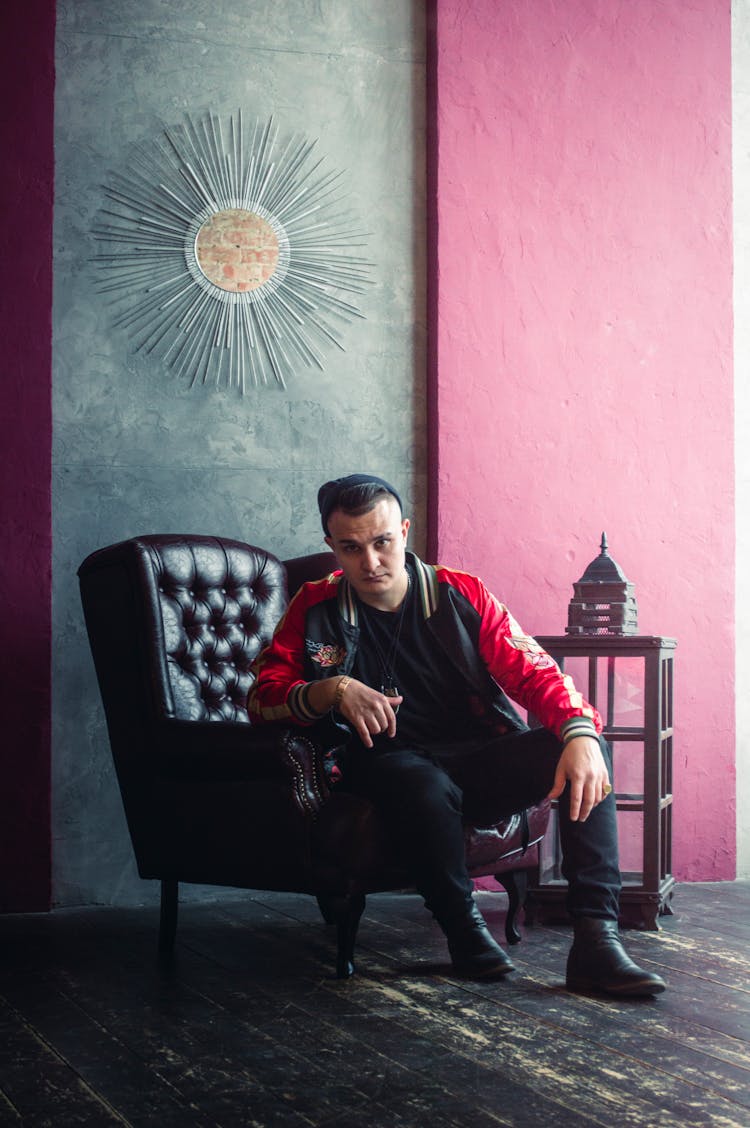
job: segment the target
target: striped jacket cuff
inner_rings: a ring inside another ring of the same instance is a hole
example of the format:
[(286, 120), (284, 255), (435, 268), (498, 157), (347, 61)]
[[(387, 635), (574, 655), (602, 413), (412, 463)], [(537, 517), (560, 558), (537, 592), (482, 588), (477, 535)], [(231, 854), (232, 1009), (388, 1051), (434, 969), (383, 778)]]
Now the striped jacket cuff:
[(287, 705), (294, 716), (303, 723), (310, 724), (314, 723), (324, 715), (313, 708), (309, 702), (309, 691), (311, 683), (300, 683), (292, 688), (287, 699)]
[(578, 716), (569, 719), (562, 724), (559, 735), (562, 743), (565, 744), (576, 737), (585, 736), (590, 736), (597, 740), (598, 738), (596, 727), (593, 721), (589, 718)]

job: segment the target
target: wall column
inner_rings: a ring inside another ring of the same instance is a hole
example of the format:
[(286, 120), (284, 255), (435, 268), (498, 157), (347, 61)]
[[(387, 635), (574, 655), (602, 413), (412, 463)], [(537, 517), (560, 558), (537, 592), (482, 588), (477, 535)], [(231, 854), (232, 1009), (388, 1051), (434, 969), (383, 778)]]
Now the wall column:
[(731, 110), (731, 22), (729, 6), (710, 0), (610, 0), (503, 0), (436, 0), (432, 74), (437, 152), (434, 159), (432, 344), (432, 546), (441, 561), (479, 573), (532, 634), (558, 634), (564, 629), (572, 586), (596, 554), (603, 529), (613, 556), (636, 587), (640, 633), (677, 637), (674, 870), (681, 880), (724, 880), (735, 875), (734, 529)]
[(0, 232), (0, 260), (3, 264), (3, 290), (0, 305), (0, 337), (3, 343), (3, 373), (0, 406), (0, 439), (4, 468), (0, 486), (0, 525), (3, 529), (0, 574), (3, 609), (2, 670), (0, 677), (0, 714), (3, 719), (0, 758), (0, 911), (36, 911), (50, 908), (51, 862), (50, 785), (51, 498), (51, 352), (54, 65), (55, 0), (29, 0), (23, 7), (11, 7), (4, 16), (0, 71), (0, 102), (5, 108), (1, 127), (4, 170), (0, 183), (0, 209), (5, 219)]

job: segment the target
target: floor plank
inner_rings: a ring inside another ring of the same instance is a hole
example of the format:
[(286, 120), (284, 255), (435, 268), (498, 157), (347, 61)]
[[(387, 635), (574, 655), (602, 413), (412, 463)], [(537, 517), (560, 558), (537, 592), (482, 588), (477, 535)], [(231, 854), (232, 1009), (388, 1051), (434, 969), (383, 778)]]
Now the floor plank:
[[(452, 976), (442, 936), (415, 895), (388, 894), (369, 898), (358, 939), (358, 974), (348, 982), (334, 979), (334, 931), (323, 925), (314, 899), (266, 892), (181, 906), (176, 960), (160, 965), (154, 955), (158, 913), (153, 909), (83, 909), (38, 915), (0, 917), (0, 1124), (177, 1126), (422, 1126), (515, 1126), (671, 1128), (686, 1125), (747, 1128), (750, 1124), (749, 882), (677, 887), (672, 917), (664, 917), (660, 932), (626, 932), (626, 943), (634, 958), (665, 975), (670, 989), (657, 999), (632, 1002), (571, 995), (564, 989), (564, 966), (571, 935), (567, 926), (534, 926), (512, 952), (518, 971), (505, 981), (478, 985)], [(495, 934), (502, 936), (505, 895), (481, 893), (478, 900)]]

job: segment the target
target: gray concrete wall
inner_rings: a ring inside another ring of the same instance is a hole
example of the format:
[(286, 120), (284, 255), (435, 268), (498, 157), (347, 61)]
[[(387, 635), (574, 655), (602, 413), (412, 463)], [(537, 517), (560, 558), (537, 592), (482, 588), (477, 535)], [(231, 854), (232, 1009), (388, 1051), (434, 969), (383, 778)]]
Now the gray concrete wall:
[[(135, 874), (83, 626), (75, 573), (82, 558), (98, 547), (144, 532), (179, 531), (227, 535), (263, 545), (285, 557), (322, 547), (314, 503), (320, 481), (365, 467), (399, 483), (415, 520), (416, 548), (423, 547), (425, 502), (424, 384), (424, 30), (417, 0), (71, 0), (58, 4), (57, 46), (54, 367), (54, 519), (53, 818), (55, 904), (134, 903), (155, 895)], [(369, 233), (374, 283), (360, 301), (366, 317), (343, 329), (344, 352), (329, 350), (323, 374), (303, 368), (285, 390), (273, 386), (251, 389), (243, 399), (236, 390), (187, 387), (147, 355), (133, 353), (131, 338), (114, 326), (91, 260), (98, 250), (92, 234), (110, 172), (123, 170), (135, 145), (148, 142), (167, 126), (210, 111), (225, 118), (241, 109), (246, 118), (275, 116), (282, 131), (316, 137), (328, 166), (346, 170), (353, 206)]]

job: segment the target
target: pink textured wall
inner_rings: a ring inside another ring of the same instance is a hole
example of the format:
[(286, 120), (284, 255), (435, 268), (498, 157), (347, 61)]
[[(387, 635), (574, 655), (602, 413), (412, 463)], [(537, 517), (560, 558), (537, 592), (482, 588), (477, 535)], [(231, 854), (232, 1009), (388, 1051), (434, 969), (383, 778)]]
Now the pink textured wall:
[(2, 296), (0, 303), (0, 334), (2, 341), (2, 398), (0, 402), (0, 448), (3, 460), (0, 494), (2, 625), (2, 671), (0, 675), (0, 714), (3, 718), (0, 765), (0, 911), (44, 910), (50, 905), (50, 662), (51, 520), (50, 516), (52, 228), (53, 176), (54, 0), (29, 0), (23, 7), (11, 6), (4, 14), (0, 74), (0, 102), (4, 109), (0, 130), (4, 172), (0, 181)]
[(602, 529), (608, 532), (612, 554), (636, 586), (640, 631), (677, 637), (674, 869), (680, 879), (733, 878), (735, 859), (734, 797), (732, 291), (730, 120), (730, 5), (707, 0), (566, 0), (436, 0), (431, 75), (433, 95), (432, 314), (435, 324), (432, 363), (433, 549), (440, 559), (479, 572), (531, 633), (563, 633), (573, 584), (596, 553)]

